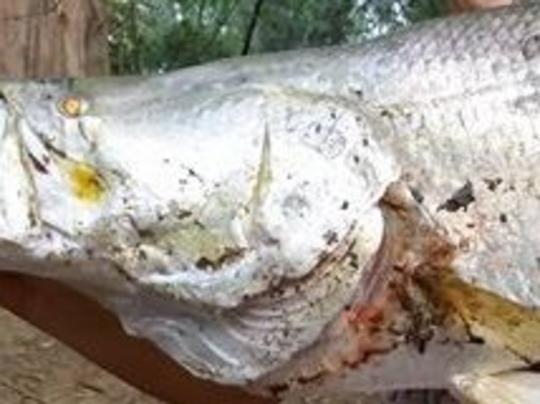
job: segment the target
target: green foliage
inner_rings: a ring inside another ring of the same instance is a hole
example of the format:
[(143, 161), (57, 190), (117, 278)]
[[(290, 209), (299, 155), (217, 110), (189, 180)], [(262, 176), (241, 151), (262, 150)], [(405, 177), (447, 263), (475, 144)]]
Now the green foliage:
[[(113, 71), (118, 74), (164, 71), (226, 57), (239, 55), (249, 42), (250, 53), (357, 42), (367, 37), (371, 37), (410, 23), (440, 15), (446, 11), (441, 0), (263, 0), (258, 14), (255, 7), (256, 0), (108, 0), (110, 20), (110, 43)], [(253, 22), (255, 28), (252, 32), (249, 27)]]

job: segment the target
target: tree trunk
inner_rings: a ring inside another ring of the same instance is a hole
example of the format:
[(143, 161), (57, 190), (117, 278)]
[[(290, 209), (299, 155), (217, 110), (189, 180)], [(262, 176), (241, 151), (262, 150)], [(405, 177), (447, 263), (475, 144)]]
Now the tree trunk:
[(101, 0), (0, 0), (0, 76), (15, 78), (36, 78), (70, 76), (72, 77), (107, 74), (109, 69), (107, 46), (107, 35), (104, 5)]

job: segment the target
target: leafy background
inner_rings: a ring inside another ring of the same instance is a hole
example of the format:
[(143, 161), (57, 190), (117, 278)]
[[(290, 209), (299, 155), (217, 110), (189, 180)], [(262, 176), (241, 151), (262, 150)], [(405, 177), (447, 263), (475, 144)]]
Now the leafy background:
[(442, 0), (337, 0), (331, 1), (307, 0), (107, 0), (109, 16), (109, 40), (113, 73), (121, 74), (161, 72), (220, 58), (247, 54), (326, 45), (354, 43), (421, 20), (438, 16), (447, 12), (446, 2)]

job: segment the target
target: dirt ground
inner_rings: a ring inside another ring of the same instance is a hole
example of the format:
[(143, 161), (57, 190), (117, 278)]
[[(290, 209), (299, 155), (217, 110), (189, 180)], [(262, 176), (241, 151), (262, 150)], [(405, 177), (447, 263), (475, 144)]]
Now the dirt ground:
[(85, 359), (72, 350), (0, 308), (0, 404), (143, 404), (156, 404), (160, 402), (141, 393)]

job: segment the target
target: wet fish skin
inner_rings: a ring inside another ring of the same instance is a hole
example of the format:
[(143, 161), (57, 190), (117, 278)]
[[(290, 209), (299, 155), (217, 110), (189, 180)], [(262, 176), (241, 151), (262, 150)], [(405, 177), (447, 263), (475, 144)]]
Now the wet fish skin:
[[(540, 242), (535, 230), (540, 221), (538, 161), (540, 110), (540, 6), (530, 5), (435, 21), (364, 45), (295, 52), (220, 62), (155, 78), (103, 79), (56, 83), (1, 83), (0, 134), (0, 261), (15, 270), (63, 279), (97, 297), (120, 315), (129, 331), (149, 337), (194, 373), (223, 382), (243, 384), (267, 377), (268, 383), (294, 375), (293, 361), (304, 348), (333, 346), (324, 339), (340, 328), (349, 304), (362, 308), (382, 296), (380, 274), (388, 275), (387, 268), (374, 265), (374, 257), (392, 244), (383, 244), (383, 232), (396, 227), (394, 246), (400, 243), (399, 216), (384, 214), (397, 207), (455, 247), (451, 268), (458, 277), (530, 309), (537, 306), (540, 294), (537, 276)], [(494, 337), (494, 345), (429, 343), (425, 355), (418, 355), (418, 347), (405, 341), (375, 361), (346, 371), (337, 365), (338, 383), (329, 376), (326, 390), (372, 391), (420, 387), (449, 387), (451, 376), (472, 371), (482, 375), (523, 366), (528, 361), (515, 355), (514, 347), (498, 346)], [(412, 269), (434, 257), (410, 242), (405, 250), (413, 255), (389, 255)], [(393, 203), (381, 202), (394, 182), (404, 185)], [(410, 190), (423, 199), (420, 205), (413, 203)], [(428, 230), (413, 241), (423, 244)], [(424, 372), (402, 372), (404, 365)], [(449, 331), (440, 326), (441, 341)], [(393, 297), (384, 309), (397, 303)], [(354, 332), (345, 342), (356, 341)]]

